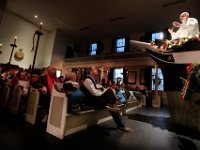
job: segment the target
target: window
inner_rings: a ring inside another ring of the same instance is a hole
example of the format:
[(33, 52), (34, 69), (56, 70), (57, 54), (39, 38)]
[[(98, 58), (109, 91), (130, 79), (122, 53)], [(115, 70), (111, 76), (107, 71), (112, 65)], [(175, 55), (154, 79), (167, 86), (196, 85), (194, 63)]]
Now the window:
[[(164, 78), (162, 72), (162, 71), (159, 67), (158, 69), (158, 90), (160, 91), (164, 91)], [(151, 89), (154, 90), (155, 90), (155, 68), (152, 68), (152, 69), (151, 73), (152, 71), (151, 76), (152, 76), (151, 79)]]
[(118, 81), (123, 82), (123, 68), (115, 68), (113, 72), (113, 80), (116, 84)]
[(129, 51), (130, 41), (130, 37), (128, 36), (122, 36), (124, 37), (117, 38), (113, 38), (112, 41), (112, 51), (110, 52), (115, 53), (121, 53)]
[(121, 39), (116, 39), (116, 44), (115, 42), (116, 46), (115, 44), (115, 49), (117, 53), (120, 53), (125, 51), (125, 38), (119, 38)]
[(164, 36), (164, 33), (163, 32), (160, 32), (156, 33), (152, 33), (152, 40), (151, 38), (152, 41), (159, 40), (163, 40)]
[(90, 45), (90, 49), (89, 56), (95, 56), (97, 53), (97, 43), (93, 43), (91, 44)]
[(62, 70), (57, 69), (56, 72), (56, 76), (57, 78), (61, 76), (62, 74)]

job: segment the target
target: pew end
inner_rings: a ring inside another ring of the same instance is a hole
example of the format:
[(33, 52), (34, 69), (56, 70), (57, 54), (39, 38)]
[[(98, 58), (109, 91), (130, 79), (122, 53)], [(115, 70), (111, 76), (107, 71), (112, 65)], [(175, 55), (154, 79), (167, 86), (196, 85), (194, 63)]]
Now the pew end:
[[(47, 124), (46, 132), (60, 139), (64, 139), (65, 136), (78, 132), (94, 125), (100, 124), (113, 118), (111, 116), (107, 109), (103, 109), (95, 110), (93, 109), (85, 111), (81, 111), (79, 115), (75, 114), (69, 114), (67, 113), (68, 105), (68, 98), (66, 97), (66, 93), (64, 93), (60, 91), (53, 86), (52, 94), (51, 99), (49, 112)], [(138, 107), (136, 102), (131, 102), (133, 103), (127, 103), (127, 105), (123, 105), (119, 107), (121, 108), (125, 108), (125, 111), (128, 112), (137, 108)]]

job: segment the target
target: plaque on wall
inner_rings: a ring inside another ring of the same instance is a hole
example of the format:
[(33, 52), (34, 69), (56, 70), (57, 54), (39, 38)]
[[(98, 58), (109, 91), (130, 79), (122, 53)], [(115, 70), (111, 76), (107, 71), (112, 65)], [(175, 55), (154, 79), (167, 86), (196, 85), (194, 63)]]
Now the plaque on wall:
[(20, 61), (23, 60), (24, 56), (24, 54), (23, 49), (19, 49), (15, 52), (14, 57), (16, 61)]

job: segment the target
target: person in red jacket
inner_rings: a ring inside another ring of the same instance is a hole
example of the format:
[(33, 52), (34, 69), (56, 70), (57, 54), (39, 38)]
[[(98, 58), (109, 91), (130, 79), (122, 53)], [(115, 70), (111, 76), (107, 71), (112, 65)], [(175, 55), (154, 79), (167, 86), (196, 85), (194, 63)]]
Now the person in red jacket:
[(59, 82), (58, 78), (56, 76), (56, 69), (52, 66), (48, 66), (47, 69), (47, 74), (44, 75), (40, 77), (40, 84), (39, 82), (40, 86), (39, 84), (41, 95), (40, 94), (41, 98), (40, 103), (42, 105), (44, 105), (48, 108), (49, 108), (50, 102), (52, 91), (53, 83), (55, 82)]
[(39, 89), (40, 95), (39, 106), (41, 106), (36, 120), (40, 123), (45, 120), (46, 122), (49, 110), (50, 103), (52, 91), (53, 86), (54, 82), (59, 82), (59, 81), (56, 76), (56, 69), (52, 66), (48, 66), (47, 69), (47, 73), (46, 73), (40, 77), (39, 81), (38, 81), (36, 86), (35, 84), (35, 88)]

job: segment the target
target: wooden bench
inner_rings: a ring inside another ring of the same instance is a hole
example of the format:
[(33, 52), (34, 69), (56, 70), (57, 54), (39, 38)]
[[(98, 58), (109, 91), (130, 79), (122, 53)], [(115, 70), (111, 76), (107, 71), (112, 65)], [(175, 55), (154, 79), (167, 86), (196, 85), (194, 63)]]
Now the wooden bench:
[(16, 86), (16, 88), (15, 88), (13, 96), (11, 101), (10, 110), (11, 114), (17, 115), (18, 113), (18, 111), (20, 103), (22, 92), (23, 94), (22, 87), (20, 86)]
[(40, 94), (38, 90), (33, 88), (31, 88), (30, 91), (27, 102), (25, 117), (25, 120), (29, 123), (33, 125), (35, 125), (35, 124), (37, 113), (39, 102)]
[[(22, 101), (25, 101), (23, 102), (26, 103), (27, 99), (29, 84), (29, 82), (27, 81), (21, 81), (20, 79), (18, 86), (17, 84), (14, 90), (14, 93), (12, 97), (10, 108), (10, 110), (11, 114), (18, 115), (19, 110), (20, 108), (20, 103), (21, 105)], [(23, 100), (22, 100), (22, 96), (24, 96)], [(27, 104), (23, 104), (25, 105)]]
[[(66, 136), (71, 134), (82, 130), (94, 125), (102, 123), (111, 119), (112, 119), (111, 115), (107, 109), (97, 110), (90, 110), (81, 112), (80, 115), (70, 114), (67, 113), (68, 103), (68, 99), (65, 92), (58, 91), (58, 89), (53, 86), (51, 99), (49, 112), (46, 131), (47, 132), (59, 138), (59, 139), (63, 139), (65, 135)], [(130, 111), (137, 108), (137, 104), (134, 102), (130, 103), (127, 103), (129, 104), (122, 106), (126, 108), (126, 112)]]
[(6, 109), (7, 106), (9, 102), (9, 98), (10, 94), (9, 96), (11, 89), (11, 85), (7, 83), (5, 83), (2, 88), (2, 94), (1, 92), (2, 96), (1, 94), (1, 99), (0, 103), (2, 108), (5, 109)]

